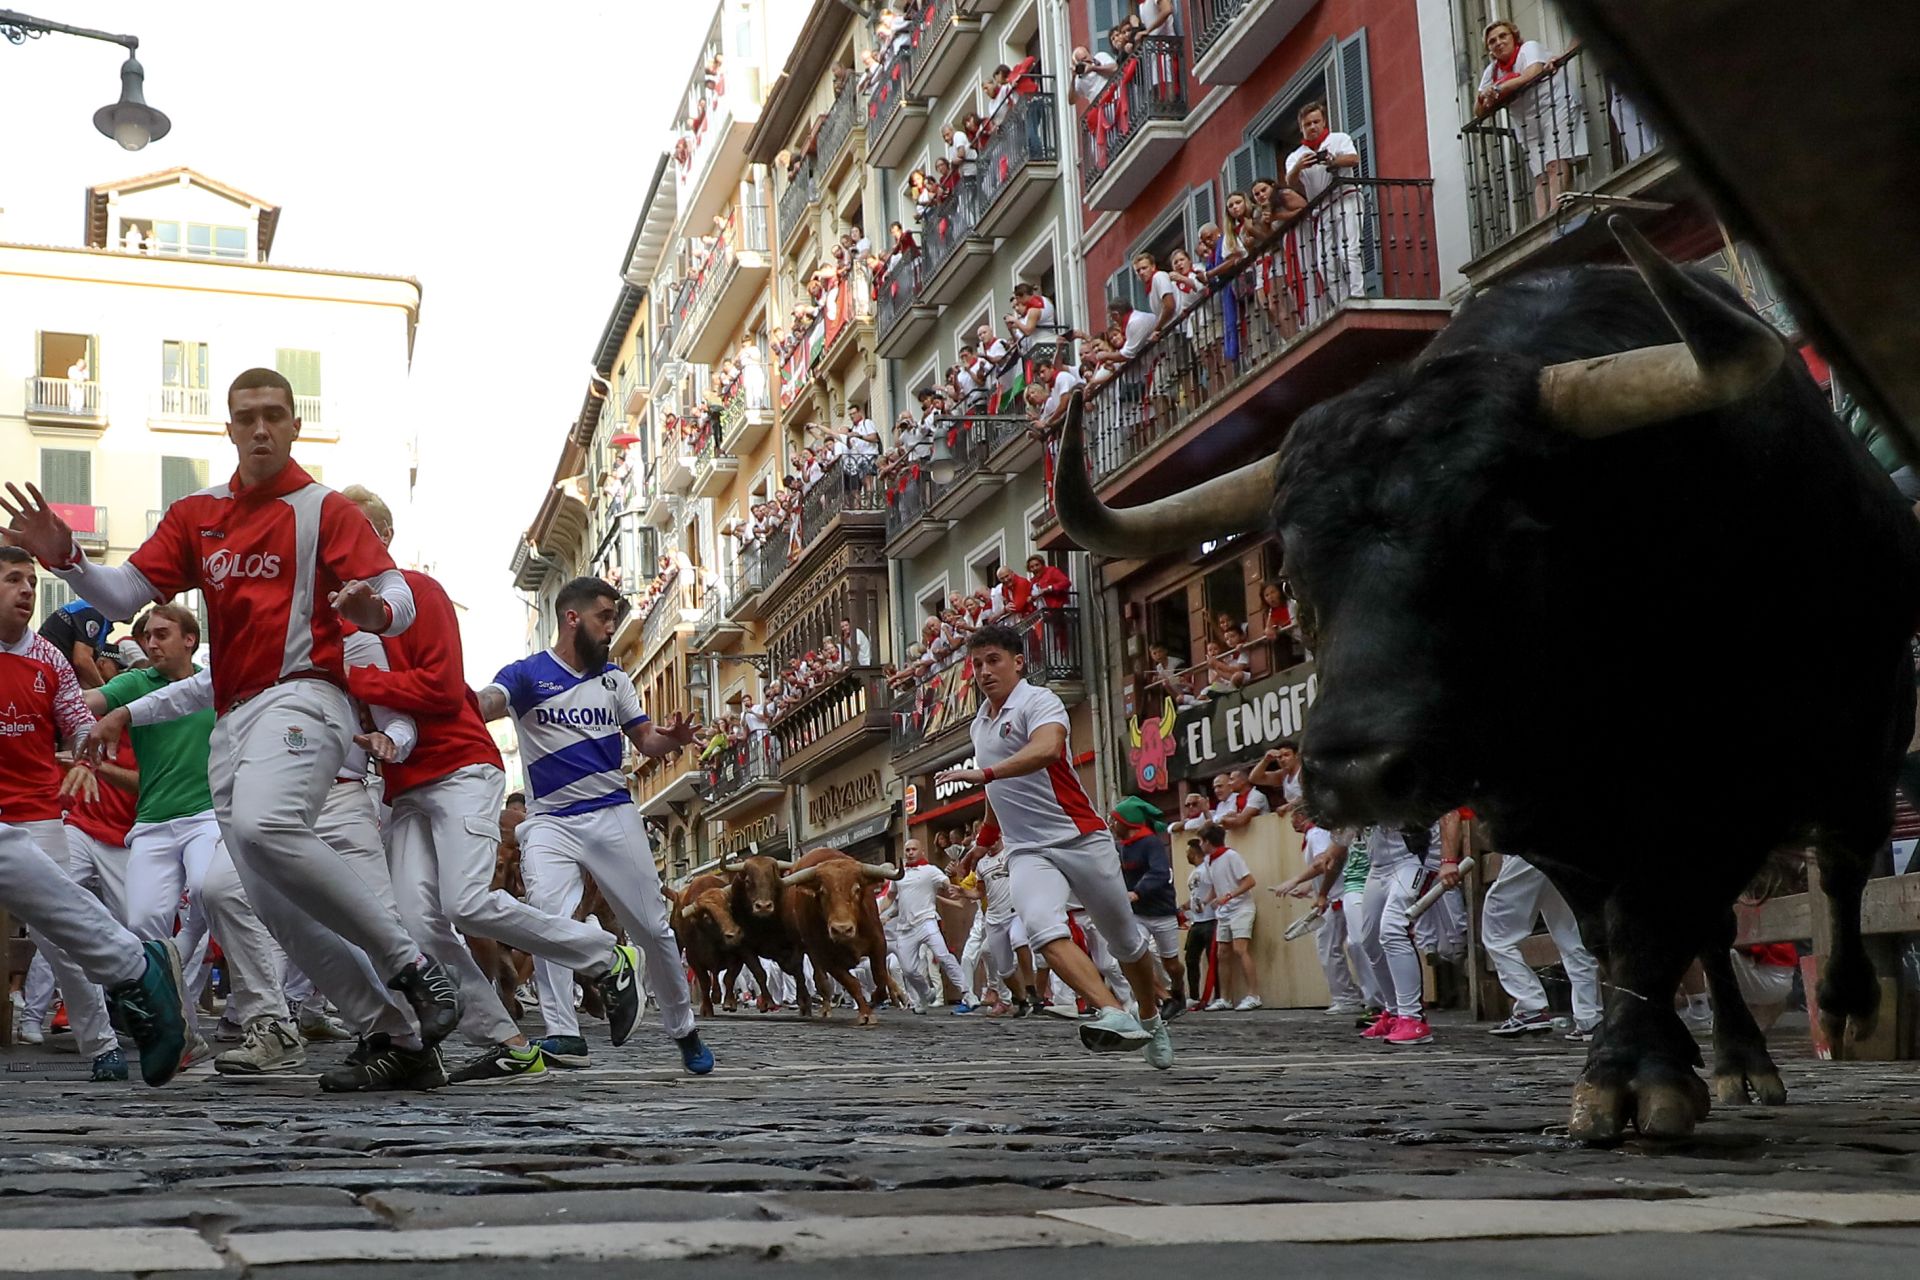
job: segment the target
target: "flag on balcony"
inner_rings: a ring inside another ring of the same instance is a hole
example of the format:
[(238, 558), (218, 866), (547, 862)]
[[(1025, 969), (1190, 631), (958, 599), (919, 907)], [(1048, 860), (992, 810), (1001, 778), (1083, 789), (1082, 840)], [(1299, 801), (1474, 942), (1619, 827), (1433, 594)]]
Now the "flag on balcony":
[(989, 399), (987, 410), (989, 415), (1018, 412), (1029, 379), (1028, 360), (1018, 360), (1010, 377), (998, 387)]

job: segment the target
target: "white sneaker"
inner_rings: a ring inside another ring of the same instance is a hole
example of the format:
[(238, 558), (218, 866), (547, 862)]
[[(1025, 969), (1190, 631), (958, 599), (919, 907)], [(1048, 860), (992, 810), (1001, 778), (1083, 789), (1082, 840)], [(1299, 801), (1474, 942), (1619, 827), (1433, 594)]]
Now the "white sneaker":
[(45, 1035), (42, 1022), (34, 1019), (22, 1019), (18, 1028), (18, 1039), (25, 1044), (39, 1045), (45, 1042)]
[(1170, 1069), (1174, 1061), (1174, 1053), (1169, 1030), (1163, 1017), (1156, 1017), (1143, 1021), (1141, 1025), (1152, 1035), (1144, 1054), (1146, 1062), (1157, 1071)]
[(215, 1028), (213, 1039), (215, 1043), (236, 1044), (244, 1043), (247, 1038), (247, 1032), (245, 1028), (223, 1016), (219, 1020)]
[(1357, 1016), (1365, 1012), (1365, 1007), (1362, 1003), (1336, 1001), (1328, 1006), (1323, 1012), (1327, 1015), (1334, 1016)]
[(1229, 1010), (1231, 1007), (1224, 997), (1217, 997), (1205, 1006), (1203, 1011), (1212, 1012)]
[(300, 1036), (308, 1042), (323, 1041), (351, 1041), (357, 1039), (354, 1033), (339, 1019), (326, 1012), (302, 1012), (299, 1018), (298, 1027)]
[(250, 1020), (245, 1030), (245, 1039), (241, 1047), (220, 1053), (213, 1061), (217, 1073), (251, 1075), (297, 1071), (306, 1065), (305, 1044), (290, 1020), (264, 1015)]
[(1249, 1011), (1256, 1010), (1262, 1007), (1262, 1000), (1256, 995), (1248, 995), (1232, 1007), (1234, 1011)]

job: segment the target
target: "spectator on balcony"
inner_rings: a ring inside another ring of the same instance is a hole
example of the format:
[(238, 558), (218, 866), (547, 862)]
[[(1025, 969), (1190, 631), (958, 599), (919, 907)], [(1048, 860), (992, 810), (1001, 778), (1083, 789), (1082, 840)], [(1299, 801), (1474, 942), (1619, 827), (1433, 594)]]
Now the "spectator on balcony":
[(978, 112), (970, 111), (963, 116), (959, 131), (965, 135), (976, 153), (984, 150), (991, 133), (991, 125)]
[(907, 181), (907, 195), (915, 207), (919, 219), (923, 224), (929, 212), (940, 200), (941, 194), (924, 170), (916, 168), (909, 173)]
[(1181, 34), (1177, 7), (1173, 0), (1141, 0), (1137, 7), (1139, 35), (1175, 37)]
[(1572, 184), (1573, 168), (1588, 157), (1584, 103), (1577, 88), (1554, 75), (1562, 63), (1535, 41), (1524, 40), (1516, 23), (1500, 19), (1490, 24), (1483, 34), (1489, 60), (1480, 80), (1475, 104), (1481, 118), (1505, 107), (1527, 169), (1533, 176), (1533, 211), (1536, 218), (1546, 216)]
[(987, 363), (990, 369), (997, 371), (1009, 354), (1009, 348), (1006, 342), (996, 334), (988, 324), (981, 324), (976, 331), (976, 348), (978, 356)]
[(1011, 565), (1002, 564), (995, 570), (995, 582), (990, 592), (991, 607), (990, 616), (996, 620), (1011, 620), (1023, 618), (1034, 611), (1032, 582), (1014, 570)]
[(70, 412), (77, 414), (87, 412), (86, 393), (86, 384), (90, 376), (87, 358), (84, 353), (76, 358), (67, 371), (66, 375), (67, 391), (67, 407)]
[(1119, 74), (1118, 64), (1114, 56), (1105, 52), (1091, 53), (1086, 46), (1076, 46), (1071, 53), (1070, 101), (1076, 106), (1085, 107), (1092, 105), (1113, 85)]
[(1055, 326), (1057, 319), (1053, 303), (1043, 295), (1035, 283), (1023, 280), (1014, 284), (1010, 309), (1005, 319), (1017, 349), (1024, 351), (1028, 349), (1029, 341), (1040, 328)]
[(749, 339), (742, 341), (736, 357), (738, 372), (738, 393), (746, 410), (763, 410), (769, 407), (769, 383), (764, 359), (756, 343)]
[(873, 652), (870, 638), (864, 630), (854, 626), (850, 619), (843, 616), (840, 620), (838, 633), (841, 646), (850, 656), (850, 660), (853, 665), (863, 668), (873, 666)]
[(987, 116), (989, 120), (997, 119), (1001, 106), (1016, 93), (1013, 68), (1005, 63), (996, 66), (982, 88), (987, 97)]
[(1117, 60), (1123, 64), (1136, 55), (1137, 49), (1136, 45), (1141, 33), (1140, 23), (1137, 15), (1131, 15), (1114, 26), (1108, 33), (1109, 44)]
[(961, 175), (958, 169), (947, 160), (944, 155), (935, 159), (929, 184), (936, 193), (936, 203), (944, 203), (951, 199), (958, 189)]
[(957, 172), (960, 179), (972, 179), (977, 177), (977, 152), (967, 132), (956, 130), (952, 124), (942, 126), (941, 135), (944, 148), (944, 159), (953, 171)]
[(1236, 687), (1243, 686), (1251, 680), (1250, 641), (1246, 631), (1239, 623), (1225, 625), (1222, 629), (1223, 663), (1240, 674), (1234, 681)]
[(1206, 659), (1205, 667), (1206, 691), (1210, 697), (1232, 692), (1248, 683), (1250, 676), (1243, 658), (1230, 652), (1230, 647), (1217, 640), (1208, 640), (1205, 647)]
[(1309, 202), (1318, 202), (1304, 235), (1310, 246), (1308, 256), (1315, 276), (1310, 288), (1309, 319), (1344, 300), (1363, 296), (1365, 288), (1362, 252), (1363, 192), (1353, 186), (1330, 199), (1320, 198), (1337, 179), (1360, 177), (1361, 159), (1358, 148), (1349, 134), (1329, 131), (1326, 104), (1316, 101), (1304, 105), (1297, 114), (1303, 142), (1288, 156), (1286, 176), (1288, 186)]
[(1173, 655), (1168, 645), (1163, 642), (1154, 642), (1149, 645), (1150, 666), (1145, 681), (1147, 688), (1177, 699), (1190, 693), (1183, 668), (1183, 663)]
[(860, 63), (860, 74), (856, 90), (863, 96), (870, 97), (879, 84), (882, 66), (878, 47), (884, 47), (884, 42), (880, 42), (875, 49), (868, 49), (861, 54)]
[(1069, 603), (1072, 592), (1072, 581), (1064, 570), (1047, 562), (1042, 556), (1035, 554), (1026, 562), (1027, 574), (1045, 609), (1052, 610), (1064, 609)]
[(847, 409), (848, 426), (847, 431), (847, 441), (849, 453), (863, 469), (863, 474), (870, 472), (881, 451), (881, 436), (878, 427), (865, 413), (860, 405), (850, 404)]

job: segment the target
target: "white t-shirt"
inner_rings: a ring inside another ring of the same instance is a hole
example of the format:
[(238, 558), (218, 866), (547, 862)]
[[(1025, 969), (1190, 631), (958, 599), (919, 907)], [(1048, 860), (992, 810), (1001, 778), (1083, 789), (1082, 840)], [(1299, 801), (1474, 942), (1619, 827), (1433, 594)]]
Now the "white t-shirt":
[(929, 864), (907, 867), (902, 878), (894, 883), (893, 890), (903, 926), (911, 929), (937, 917), (936, 900), (940, 887), (948, 882), (946, 874)]
[(983, 856), (974, 866), (985, 894), (983, 917), (989, 925), (998, 925), (1009, 921), (1016, 915), (1011, 893), (1007, 858), (1004, 851), (998, 851)]
[[(1083, 104), (1092, 100), (1108, 87), (1116, 82), (1113, 77), (1100, 75), (1089, 71), (1076, 76), (1073, 81), (1076, 94)], [(1111, 54), (1104, 52), (1093, 53), (1090, 60), (1093, 64), (1110, 70), (1117, 69), (1117, 63)]]
[(1172, 314), (1177, 316), (1181, 301), (1180, 295), (1168, 273), (1163, 270), (1156, 270), (1151, 278), (1148, 288), (1149, 297), (1148, 310), (1157, 318), (1161, 313), (1164, 299), (1172, 298)]
[(1297, 769), (1292, 775), (1283, 776), (1281, 786), (1284, 803), (1297, 804), (1303, 800), (1303, 786), (1302, 782), (1303, 770)]
[[(1174, 3), (1171, 8), (1167, 22), (1159, 30), (1151, 32), (1152, 35), (1170, 37), (1179, 35), (1181, 31), (1180, 4)], [(1140, 0), (1137, 11), (1142, 27), (1149, 27), (1157, 15), (1158, 4), (1156, 0)]]
[(1245, 811), (1261, 814), (1271, 813), (1271, 806), (1264, 794), (1257, 788), (1250, 788), (1243, 798), (1240, 794), (1231, 794), (1213, 810), (1213, 821), (1218, 822), (1224, 817)]
[(1150, 311), (1137, 310), (1130, 313), (1125, 326), (1123, 345), (1120, 353), (1129, 358), (1138, 354), (1149, 341), (1157, 325), (1156, 316)]
[[(995, 779), (986, 784), (987, 797), (1002, 833), (1006, 853), (1065, 845), (1087, 835), (1106, 834), (1108, 828), (1092, 806), (1065, 751), (1045, 769), (1016, 777)], [(972, 744), (979, 767), (991, 769), (1027, 746), (1037, 728), (1053, 723), (1067, 729), (1070, 724), (1064, 704), (1052, 690), (1024, 681), (1017, 685), (996, 716), (989, 703), (982, 703), (971, 727)]]
[[(1283, 172), (1291, 172), (1299, 160), (1317, 150), (1336, 157), (1353, 158), (1359, 154), (1356, 146), (1348, 134), (1336, 131), (1328, 133), (1322, 140), (1318, 148), (1310, 148), (1303, 144), (1289, 154)], [(1334, 171), (1324, 164), (1315, 164), (1301, 168), (1297, 175), (1301, 191), (1307, 199), (1312, 200), (1326, 190), (1333, 180)]]
[(877, 456), (881, 450), (880, 436), (877, 425), (869, 418), (864, 418), (850, 425), (850, 437), (847, 446), (854, 455), (865, 457)]
[(1384, 869), (1398, 866), (1408, 861), (1414, 860), (1414, 856), (1399, 828), (1377, 825), (1369, 831), (1368, 853), (1371, 867)]
[(1211, 889), (1208, 864), (1203, 861), (1200, 865), (1190, 868), (1187, 884), (1188, 896), (1187, 910), (1190, 921), (1195, 923), (1209, 921), (1215, 918), (1215, 912), (1211, 902)]
[(855, 665), (863, 667), (872, 666), (872, 654), (870, 638), (862, 629), (854, 628), (852, 638), (843, 641), (842, 646), (843, 659), (850, 657)]
[(1228, 847), (1216, 857), (1211, 857), (1201, 865), (1206, 870), (1216, 913), (1230, 913), (1251, 904), (1251, 899), (1238, 889), (1238, 885), (1251, 872), (1240, 852)]

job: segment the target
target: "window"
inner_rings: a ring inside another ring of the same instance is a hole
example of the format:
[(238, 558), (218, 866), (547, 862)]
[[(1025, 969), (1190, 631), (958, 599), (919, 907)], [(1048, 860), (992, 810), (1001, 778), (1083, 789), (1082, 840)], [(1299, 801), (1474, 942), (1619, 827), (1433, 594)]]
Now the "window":
[(1158, 268), (1165, 269), (1175, 248), (1192, 248), (1194, 238), (1185, 222), (1193, 201), (1183, 195), (1162, 218), (1159, 224), (1129, 251), (1127, 259), (1109, 279), (1107, 298), (1125, 297), (1134, 309), (1145, 309), (1148, 304), (1147, 288), (1133, 271), (1132, 261), (1141, 252), (1152, 252)]
[(92, 453), (78, 450), (43, 449), (41, 453), (41, 471), (40, 488), (49, 503), (69, 505), (92, 506)]
[(67, 378), (77, 361), (84, 360), (86, 368), (85, 378), (90, 380), (98, 377), (96, 339), (92, 335), (43, 331), (38, 334), (37, 373), (42, 378)]
[(1255, 177), (1283, 178), (1283, 160), (1302, 143), (1297, 116), (1304, 105), (1319, 100), (1329, 105), (1329, 128), (1352, 136), (1361, 158), (1361, 176), (1375, 176), (1371, 130), (1371, 108), (1366, 33), (1364, 29), (1346, 40), (1326, 45), (1316, 59), (1290, 81), (1248, 130), (1246, 145), (1232, 153), (1223, 174), (1223, 191), (1245, 191)]
[(209, 487), (210, 464), (207, 460), (187, 457), (163, 456), (161, 460), (161, 483), (160, 506), (163, 510), (179, 499)]
[(206, 343), (174, 340), (165, 340), (163, 344), (163, 368), (162, 385), (166, 387), (204, 389), (209, 385), (209, 355)]
[(321, 352), (285, 348), (276, 350), (276, 369), (291, 383), (295, 397), (318, 397), (322, 394), (321, 383)]
[(243, 226), (234, 226), (172, 221), (156, 221), (153, 225), (154, 251), (200, 257), (212, 257), (230, 260), (246, 259), (247, 229)]
[(75, 595), (71, 587), (59, 579), (49, 575), (40, 578), (38, 584), (38, 603), (36, 627), (57, 611), (74, 600)]
[(1109, 32), (1134, 10), (1135, 6), (1130, 0), (1088, 0), (1089, 20), (1089, 46), (1096, 51), (1113, 52), (1107, 37)]

